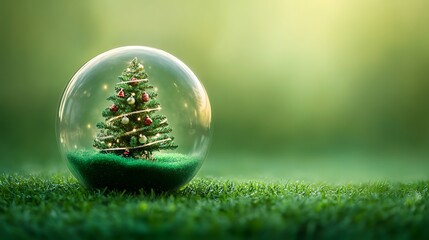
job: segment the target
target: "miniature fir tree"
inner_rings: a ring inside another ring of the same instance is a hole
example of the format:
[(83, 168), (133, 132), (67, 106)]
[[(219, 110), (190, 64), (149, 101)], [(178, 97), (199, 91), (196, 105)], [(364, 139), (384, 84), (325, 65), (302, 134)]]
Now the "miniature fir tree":
[(128, 156), (136, 158), (155, 160), (152, 155), (154, 151), (167, 150), (171, 150), (177, 148), (174, 142), (174, 137), (168, 135), (173, 130), (168, 124), (166, 116), (156, 114), (161, 108), (161, 104), (156, 100), (157, 95), (153, 86), (149, 84), (149, 78), (142, 63), (139, 63), (137, 58), (134, 58), (118, 78), (119, 80), (115, 87), (115, 94), (106, 99), (114, 103), (102, 112), (105, 122), (101, 122), (96, 125), (100, 132), (94, 141), (94, 147), (98, 149), (103, 153), (114, 153), (118, 155)]

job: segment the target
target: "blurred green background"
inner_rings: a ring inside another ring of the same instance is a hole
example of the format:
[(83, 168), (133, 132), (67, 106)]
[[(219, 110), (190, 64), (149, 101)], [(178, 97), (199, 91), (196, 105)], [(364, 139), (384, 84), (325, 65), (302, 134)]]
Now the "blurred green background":
[(189, 66), (204, 85), (211, 99), (214, 133), (211, 149), (200, 174), (227, 177), (268, 178), (292, 180), (357, 181), (389, 179), (402, 181), (429, 178), (429, 60), (429, 2), (425, 0), (293, 1), (224, 1), (115, 1), (111, 0), (71, 1), (17, 1), (0, 1), (0, 63), (2, 90), (0, 95), (1, 169), (30, 168), (49, 165), (64, 168), (65, 164), (60, 159), (56, 144), (55, 123), (57, 108), (62, 92), (72, 75), (87, 61), (100, 53), (116, 47), (130, 45), (143, 45), (162, 49), (176, 56)]

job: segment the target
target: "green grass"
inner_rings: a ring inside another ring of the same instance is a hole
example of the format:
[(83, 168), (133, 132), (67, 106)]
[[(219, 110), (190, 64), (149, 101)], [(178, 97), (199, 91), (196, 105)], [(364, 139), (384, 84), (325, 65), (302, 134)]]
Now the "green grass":
[(75, 151), (67, 153), (67, 157), (73, 173), (83, 184), (91, 188), (105, 188), (123, 190), (138, 190), (142, 188), (164, 191), (177, 189), (185, 184), (195, 175), (199, 165), (199, 161), (194, 157), (187, 156), (182, 154), (170, 153), (157, 154), (155, 161), (144, 160), (131, 158), (126, 158), (113, 154), (105, 154), (94, 151)]
[(132, 193), (102, 190), (88, 190), (83, 187), (70, 175), (29, 175), (5, 174), (0, 176), (0, 239), (72, 239), (83, 238), (102, 239), (106, 238), (115, 239), (150, 237), (150, 239), (176, 236), (186, 238), (208, 236), (220, 238), (230, 237), (271, 239), (276, 238), (367, 239), (420, 239), (429, 237), (429, 181), (424, 181), (405, 184), (383, 182), (349, 185), (308, 184), (301, 182), (276, 182), (238, 181), (210, 178), (196, 178), (182, 190), (171, 193), (157, 194), (153, 192)]

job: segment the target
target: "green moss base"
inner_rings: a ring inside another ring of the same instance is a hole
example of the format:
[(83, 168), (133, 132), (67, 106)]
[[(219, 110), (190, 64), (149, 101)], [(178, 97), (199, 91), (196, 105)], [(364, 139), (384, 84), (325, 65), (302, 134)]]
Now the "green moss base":
[(198, 159), (188, 156), (180, 154), (162, 154), (160, 153), (156, 155), (156, 161), (152, 161), (122, 157), (114, 154), (105, 154), (92, 151), (74, 151), (67, 153), (70, 169), (80, 182), (86, 186), (92, 188), (104, 188), (120, 190), (137, 190), (141, 189), (148, 190), (152, 189), (158, 191), (176, 190), (191, 180), (196, 173), (199, 167), (199, 163)]

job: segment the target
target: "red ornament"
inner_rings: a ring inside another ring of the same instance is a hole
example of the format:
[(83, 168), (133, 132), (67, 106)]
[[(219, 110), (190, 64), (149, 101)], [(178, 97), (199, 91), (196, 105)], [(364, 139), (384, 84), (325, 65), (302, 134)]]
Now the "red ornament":
[(144, 119), (144, 124), (147, 126), (151, 125), (153, 121), (152, 120), (151, 118), (147, 117)]
[(148, 93), (144, 92), (142, 95), (142, 101), (144, 102), (148, 102), (150, 99), (150, 97)]
[(128, 150), (125, 150), (123, 154), (124, 157), (129, 157), (130, 153)]
[(133, 77), (128, 81), (130, 81), (129, 84), (132, 85), (137, 85), (138, 82), (136, 82), (138, 79), (134, 77)]
[(124, 98), (125, 96), (125, 94), (122, 88), (118, 93), (117, 96), (121, 98)]
[(110, 107), (110, 111), (114, 113), (116, 113), (118, 111), (118, 107), (114, 104)]

